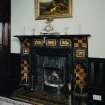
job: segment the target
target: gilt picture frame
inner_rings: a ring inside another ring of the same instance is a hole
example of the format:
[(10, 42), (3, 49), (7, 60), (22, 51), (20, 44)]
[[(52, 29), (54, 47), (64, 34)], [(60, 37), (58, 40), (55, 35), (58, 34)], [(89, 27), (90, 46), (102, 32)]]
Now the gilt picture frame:
[(54, 18), (71, 18), (72, 16), (72, 0), (34, 0), (35, 5), (34, 9), (35, 15), (35, 19), (39, 19), (39, 20), (43, 19)]

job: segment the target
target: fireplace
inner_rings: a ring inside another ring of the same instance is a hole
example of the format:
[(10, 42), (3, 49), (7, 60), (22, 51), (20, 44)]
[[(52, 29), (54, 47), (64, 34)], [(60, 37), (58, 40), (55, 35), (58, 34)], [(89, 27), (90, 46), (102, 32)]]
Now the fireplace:
[(83, 102), (87, 100), (88, 96), (88, 90), (87, 92), (88, 86), (88, 77), (89, 73), (88, 58), (88, 36), (90, 35), (36, 35), (30, 36), (26, 35), (28, 36), (15, 36), (18, 37), (21, 43), (21, 78), (20, 85), (21, 87), (25, 87), (24, 92), (22, 91), (17, 93), (16, 97), (20, 98), (20, 97), (27, 100), (40, 100), (40, 103), (44, 104), (42, 103), (46, 102), (50, 105), (56, 105), (54, 104), (61, 105), (70, 105), (71, 101), (73, 105), (83, 105), (80, 103), (85, 103)]
[(32, 88), (33, 90), (44, 91), (49, 92), (51, 94), (62, 94), (61, 90), (62, 90), (66, 83), (71, 84), (71, 80), (72, 68), (71, 70), (69, 69), (73, 67), (71, 66), (72, 62), (66, 62), (69, 61), (71, 58), (72, 60), (72, 54), (69, 50), (71, 49), (66, 48), (68, 49), (60, 48), (61, 49), (52, 48), (54, 49), (50, 48), (33, 48), (32, 52), (31, 53), (31, 65), (32, 77), (35, 78), (34, 82), (31, 84), (33, 85)]

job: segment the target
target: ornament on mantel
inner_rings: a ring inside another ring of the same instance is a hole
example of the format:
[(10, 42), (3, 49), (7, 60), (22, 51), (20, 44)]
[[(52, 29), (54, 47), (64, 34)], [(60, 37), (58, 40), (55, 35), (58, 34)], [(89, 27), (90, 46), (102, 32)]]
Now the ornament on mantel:
[(26, 27), (24, 25), (23, 30), (23, 35), (27, 34), (26, 33)]
[(52, 25), (53, 18), (48, 18), (46, 22), (47, 25), (45, 26), (44, 31), (49, 32), (53, 31), (54, 29)]
[(35, 28), (32, 28), (32, 35), (35, 35), (35, 30), (36, 32)]
[(60, 33), (56, 32), (55, 31), (55, 30), (52, 24), (53, 20), (53, 19), (54, 18), (50, 17), (48, 18), (47, 19), (46, 24), (42, 32), (40, 33), (43, 35), (58, 35)]
[(65, 27), (64, 30), (64, 34), (67, 35), (68, 35), (69, 27)]

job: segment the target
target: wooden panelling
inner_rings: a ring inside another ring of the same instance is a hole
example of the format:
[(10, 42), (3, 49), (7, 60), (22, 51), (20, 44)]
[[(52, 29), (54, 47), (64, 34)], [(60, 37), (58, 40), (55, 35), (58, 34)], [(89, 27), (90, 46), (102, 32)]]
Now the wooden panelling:
[(17, 88), (18, 88), (20, 79), (20, 55), (18, 54), (9, 54), (6, 52), (1, 51), (3, 52), (1, 52), (0, 50), (0, 96), (7, 96), (5, 97), (11, 96), (12, 92)]

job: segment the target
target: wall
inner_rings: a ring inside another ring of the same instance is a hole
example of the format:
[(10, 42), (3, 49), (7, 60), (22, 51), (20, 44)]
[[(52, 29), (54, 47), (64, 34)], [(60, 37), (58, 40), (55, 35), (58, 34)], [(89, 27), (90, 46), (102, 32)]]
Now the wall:
[[(105, 20), (104, 22), (105, 16), (105, 0), (72, 0), (73, 2), (73, 9), (72, 14), (73, 12), (73, 17), (71, 18), (55, 19), (53, 23), (53, 25), (57, 32), (64, 34), (64, 29), (65, 27), (69, 27), (69, 29), (68, 33), (71, 34), (91, 34), (91, 36), (89, 39), (89, 57), (98, 57), (105, 58), (105, 48), (104, 43), (105, 35), (105, 28), (104, 30), (105, 24)], [(34, 7), (34, 0), (11, 0), (11, 38), (11, 52), (14, 53), (19, 53), (20, 51), (20, 46), (19, 41), (18, 39), (13, 37), (13, 36), (18, 35), (24, 35), (22, 34), (31, 35), (32, 33), (32, 29), (34, 28), (36, 29), (36, 33), (39, 34), (43, 29), (45, 25), (46, 20), (35, 20)]]

